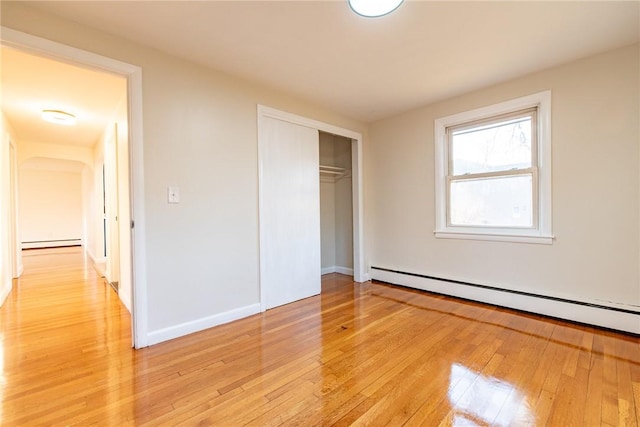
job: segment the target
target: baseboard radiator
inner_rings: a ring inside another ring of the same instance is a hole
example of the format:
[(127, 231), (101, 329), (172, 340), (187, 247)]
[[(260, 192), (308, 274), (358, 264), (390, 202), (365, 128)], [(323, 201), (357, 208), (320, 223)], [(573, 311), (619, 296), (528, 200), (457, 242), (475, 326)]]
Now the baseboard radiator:
[(577, 322), (640, 335), (640, 307), (620, 304), (615, 306), (592, 302), (574, 300), (558, 297), (455, 280), (379, 267), (371, 266), (371, 276), (373, 280), (427, 291), (436, 293), (518, 310)]
[(21, 242), (22, 249), (31, 249), (54, 248), (58, 247), (81, 246), (82, 244), (82, 240), (78, 238), (79, 239), (66, 239), (50, 240), (28, 241)]

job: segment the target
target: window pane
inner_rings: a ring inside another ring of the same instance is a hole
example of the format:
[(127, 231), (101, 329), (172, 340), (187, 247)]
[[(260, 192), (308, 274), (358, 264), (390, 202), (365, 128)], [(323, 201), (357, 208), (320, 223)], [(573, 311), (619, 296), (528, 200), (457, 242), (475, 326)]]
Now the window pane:
[(462, 175), (466, 173), (478, 173), (508, 170), (516, 168), (523, 169), (531, 167), (532, 152), (531, 116), (507, 119), (495, 123), (480, 125), (471, 129), (453, 130), (451, 153), (453, 168), (453, 175)]
[(532, 174), (484, 179), (452, 181), (450, 191), (450, 217), (451, 225), (458, 226), (516, 227), (533, 227), (532, 200)]

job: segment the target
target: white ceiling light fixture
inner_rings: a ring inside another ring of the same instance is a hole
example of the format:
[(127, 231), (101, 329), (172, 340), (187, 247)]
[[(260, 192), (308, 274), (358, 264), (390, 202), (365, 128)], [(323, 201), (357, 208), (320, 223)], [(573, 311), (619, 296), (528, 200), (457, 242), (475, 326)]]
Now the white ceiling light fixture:
[(378, 17), (386, 15), (397, 9), (403, 2), (403, 0), (347, 0), (350, 7), (355, 13), (364, 17)]
[(42, 110), (42, 119), (48, 122), (67, 126), (71, 126), (76, 124), (76, 117), (72, 114), (64, 111), (58, 110)]

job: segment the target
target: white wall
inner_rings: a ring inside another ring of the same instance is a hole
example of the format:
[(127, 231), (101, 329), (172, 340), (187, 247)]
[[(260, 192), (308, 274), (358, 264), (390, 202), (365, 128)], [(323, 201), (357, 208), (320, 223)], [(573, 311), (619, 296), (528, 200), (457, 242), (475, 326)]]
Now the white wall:
[[(0, 178), (1, 189), (0, 196), (0, 233), (4, 236), (9, 236), (12, 225), (10, 219), (10, 159), (9, 161), (10, 152), (9, 137), (5, 119), (3, 115), (1, 123), (2, 127), (0, 137)], [(0, 302), (4, 302), (12, 287), (11, 266), (11, 257), (10, 253), (12, 249), (9, 239), (3, 237), (0, 241)]]
[(29, 242), (49, 242), (36, 245), (42, 247), (63, 245), (61, 241), (72, 239), (77, 239), (79, 244), (82, 238), (83, 211), (82, 204), (82, 174), (78, 171), (52, 170), (29, 167), (29, 161), (20, 166), (19, 183), (19, 216), (21, 235), (23, 246)]
[(102, 255), (102, 253), (96, 251), (96, 240), (98, 236), (98, 231), (96, 223), (97, 211), (98, 207), (95, 199), (94, 170), (88, 167), (83, 170), (81, 178), (82, 197), (83, 209), (83, 246), (85, 251), (93, 262), (97, 262), (97, 254)]
[(83, 245), (86, 252), (94, 262), (99, 261), (97, 258), (102, 257), (102, 253), (99, 249), (96, 241), (99, 231), (97, 223), (98, 215), (98, 208), (94, 177), (95, 172), (92, 168), (86, 167), (82, 172), (81, 179), (83, 211)]
[(86, 168), (83, 174), (83, 195), (85, 230), (85, 239), (84, 244), (85, 250), (103, 275), (106, 264), (105, 251), (104, 226), (103, 222), (104, 214), (103, 183), (104, 147), (103, 138), (99, 138), (91, 149), (91, 167)]
[[(41, 167), (48, 165), (58, 170), (63, 169), (72, 170), (80, 175), (82, 203), (81, 240), (85, 248), (92, 248), (95, 236), (94, 223), (88, 221), (88, 212), (95, 207), (91, 205), (89, 192), (93, 190), (93, 177), (94, 151), (92, 147), (53, 144), (41, 141), (19, 140), (18, 163), (21, 169), (25, 164), (27, 168)], [(89, 254), (94, 254), (90, 249)]]
[[(637, 309), (640, 305), (639, 260), (639, 85), (638, 46), (631, 46), (561, 66), (428, 106), (371, 124), (366, 166), (369, 263), (373, 266), (570, 299)], [(552, 91), (553, 234), (557, 237), (552, 245), (545, 245), (438, 239), (434, 238), (434, 119), (538, 92), (544, 90)], [(443, 283), (444, 288), (460, 288), (459, 285)]]
[[(256, 105), (261, 104), (362, 133), (366, 139), (366, 125), (287, 95), (162, 53), (40, 12), (21, 4), (2, 2), (2, 25), (142, 67), (143, 82), (145, 211), (147, 260), (148, 320), (151, 342), (210, 325), (223, 314), (259, 303), (258, 268), (258, 202)], [(179, 186), (181, 193), (181, 204), (167, 204), (167, 186)]]
[[(12, 200), (12, 184), (17, 178), (17, 152), (14, 151), (15, 160), (11, 156), (11, 144), (15, 142), (15, 134), (3, 114), (0, 114), (0, 233), (1, 237), (0, 242), (0, 305), (2, 305), (12, 289), (12, 277), (20, 275), (22, 267), (21, 255), (11, 238), (12, 234), (13, 222), (19, 221), (15, 213), (17, 200)], [(16, 243), (20, 235), (16, 234)]]
[[(21, 276), (24, 270), (22, 257), (21, 238), (19, 214), (19, 183), (18, 146), (11, 130), (8, 134), (10, 139), (9, 144), (9, 174), (9, 183), (10, 187), (9, 192), (10, 219), (11, 228), (9, 235), (10, 250), (11, 256), (12, 277), (17, 278)], [(10, 124), (7, 128), (11, 129)]]

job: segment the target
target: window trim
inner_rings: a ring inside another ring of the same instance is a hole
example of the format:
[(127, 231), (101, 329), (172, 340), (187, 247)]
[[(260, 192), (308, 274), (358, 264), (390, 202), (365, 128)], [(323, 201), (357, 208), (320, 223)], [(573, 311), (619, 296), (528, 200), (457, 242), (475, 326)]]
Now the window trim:
[[(538, 93), (480, 108), (436, 119), (434, 125), (435, 165), (435, 227), (434, 234), (436, 238), (484, 240), (529, 243), (549, 244), (553, 242), (551, 214), (551, 128), (551, 91), (544, 91)], [(516, 112), (537, 107), (536, 127), (537, 137), (536, 149), (537, 153), (537, 165), (532, 164), (534, 184), (532, 197), (537, 205), (537, 217), (532, 228), (472, 226), (453, 226), (449, 224), (448, 212), (449, 188), (448, 182), (449, 158), (449, 141), (447, 128), (493, 118), (502, 115)]]

